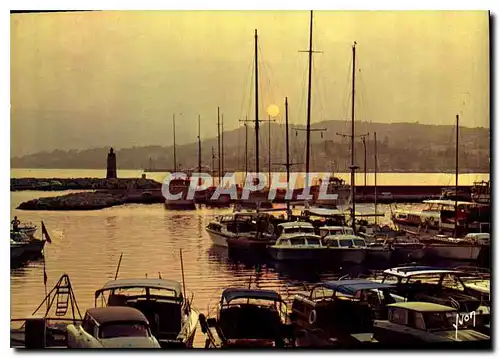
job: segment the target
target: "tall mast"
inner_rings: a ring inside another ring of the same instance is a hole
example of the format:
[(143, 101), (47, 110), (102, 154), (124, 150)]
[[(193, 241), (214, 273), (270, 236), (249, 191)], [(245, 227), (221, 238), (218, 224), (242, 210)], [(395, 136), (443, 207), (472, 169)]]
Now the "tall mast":
[(218, 152), (217, 156), (218, 160), (218, 170), (219, 186), (221, 182), (221, 154), (220, 149), (221, 151), (220, 134), (220, 110), (218, 106), (217, 108), (217, 129), (218, 137), (217, 135), (218, 141)]
[(202, 156), (201, 147), (201, 130), (200, 119), (200, 115), (198, 115), (198, 172), (200, 175), (201, 171), (201, 154)]
[(212, 161), (211, 165), (212, 169), (212, 177), (214, 177), (215, 173), (215, 155), (214, 148), (212, 145)]
[(177, 168), (176, 151), (176, 133), (175, 116), (175, 112), (173, 115), (173, 152), (174, 168), (174, 172), (177, 172)]
[(255, 135), (256, 145), (255, 152), (256, 158), (255, 169), (256, 173), (259, 173), (259, 109), (258, 86), (258, 38), (257, 29), (255, 29)]
[(459, 116), (457, 113), (456, 118), (456, 142), (455, 155), (456, 159), (455, 178), (455, 217), (454, 232), (454, 236), (457, 237), (458, 217), (458, 190), (459, 168)]
[(225, 176), (224, 175), (224, 118), (222, 113), (221, 118), (221, 169), (221, 177)]
[(270, 187), (271, 183), (271, 119), (269, 114), (268, 119), (269, 126), (268, 129), (269, 130), (268, 137), (268, 179), (268, 184)]
[(356, 232), (355, 221), (355, 168), (355, 145), (354, 141), (355, 137), (355, 82), (356, 60), (356, 42), (353, 43), (352, 50), (353, 57), (352, 76), (352, 102), (351, 111), (352, 115), (351, 126), (351, 185), (352, 207), (352, 227), (354, 232)]
[[(287, 190), (287, 194), (290, 188), (290, 172), (289, 151), (289, 140), (288, 119), (288, 104), (287, 97), (285, 97), (285, 121), (286, 137), (285, 135), (286, 143), (286, 170)], [(290, 207), (290, 201), (288, 200), (286, 201), (287, 207), (287, 214), (289, 213)]]
[(310, 154), (310, 126), (311, 104), (311, 96), (312, 74), (312, 55), (313, 51), (312, 47), (313, 29), (313, 12), (311, 9), (310, 14), (309, 49), (309, 59), (308, 76), (309, 74), (308, 83), (308, 92), (307, 115), (306, 138), (306, 168), (305, 185), (309, 186)]
[[(375, 214), (377, 214), (377, 172), (378, 168), (377, 161), (377, 141), (376, 132), (374, 132), (374, 200), (375, 210)], [(375, 224), (377, 224), (377, 215), (375, 215)]]
[[(244, 124), (245, 128), (245, 179), (248, 173), (248, 126), (245, 122)], [(247, 121), (247, 116), (246, 119)]]

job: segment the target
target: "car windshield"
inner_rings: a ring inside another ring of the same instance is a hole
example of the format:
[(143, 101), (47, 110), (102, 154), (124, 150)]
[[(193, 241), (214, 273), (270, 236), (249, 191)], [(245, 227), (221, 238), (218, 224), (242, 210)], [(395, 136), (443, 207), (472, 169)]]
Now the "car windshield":
[(104, 339), (108, 338), (127, 337), (149, 337), (149, 333), (148, 328), (144, 322), (115, 322), (102, 325), (99, 330), (99, 337)]
[(456, 313), (452, 312), (428, 312), (423, 316), (425, 316), (426, 328), (432, 330), (445, 330), (454, 329), (453, 325), (455, 322)]

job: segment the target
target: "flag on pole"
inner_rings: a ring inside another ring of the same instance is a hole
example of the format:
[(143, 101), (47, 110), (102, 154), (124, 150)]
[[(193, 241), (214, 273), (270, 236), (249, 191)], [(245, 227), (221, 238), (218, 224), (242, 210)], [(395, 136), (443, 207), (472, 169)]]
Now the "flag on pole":
[(42, 222), (42, 240), (44, 237), (46, 241), (50, 244), (52, 242), (50, 238), (50, 236), (47, 230), (43, 221)]
[(46, 269), (45, 264), (45, 259), (44, 262), (44, 267), (43, 265), (44, 273), (43, 271), (44, 277), (44, 285), (46, 286), (48, 278), (47, 277)]

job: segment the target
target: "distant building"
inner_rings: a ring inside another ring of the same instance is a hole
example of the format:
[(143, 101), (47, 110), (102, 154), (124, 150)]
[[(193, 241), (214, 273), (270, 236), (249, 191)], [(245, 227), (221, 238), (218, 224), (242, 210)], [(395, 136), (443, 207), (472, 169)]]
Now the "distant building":
[(113, 150), (113, 148), (110, 148), (110, 152), (108, 153), (107, 160), (107, 170), (106, 179), (116, 179), (117, 177), (116, 164), (116, 155)]

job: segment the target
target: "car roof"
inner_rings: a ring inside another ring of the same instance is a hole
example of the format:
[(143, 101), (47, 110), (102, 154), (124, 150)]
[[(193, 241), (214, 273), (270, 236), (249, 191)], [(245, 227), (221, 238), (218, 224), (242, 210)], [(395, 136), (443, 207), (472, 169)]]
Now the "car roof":
[(393, 307), (422, 312), (452, 312), (457, 311), (455, 308), (434, 303), (426, 302), (397, 302), (399, 303), (388, 304), (387, 307)]
[(131, 307), (121, 306), (112, 306), (110, 307), (103, 307), (91, 308), (87, 310), (87, 314), (91, 316), (94, 320), (100, 324), (100, 325), (113, 322), (138, 321), (148, 323), (147, 319), (142, 312), (136, 309)]

